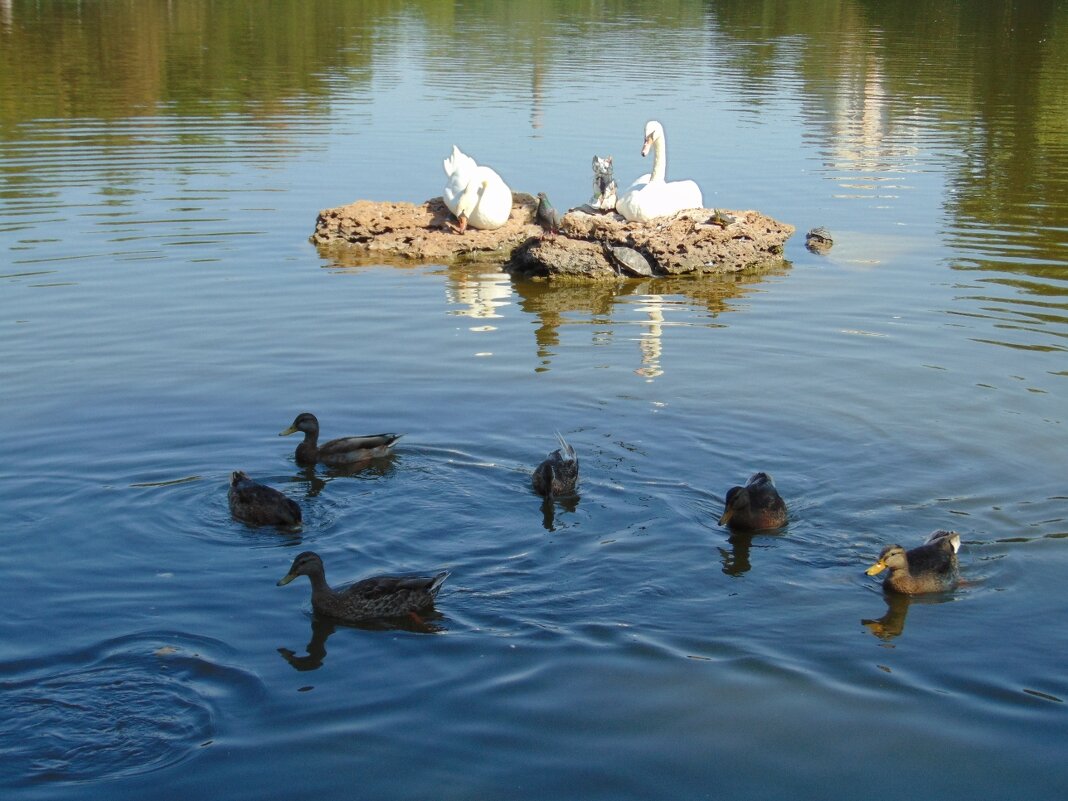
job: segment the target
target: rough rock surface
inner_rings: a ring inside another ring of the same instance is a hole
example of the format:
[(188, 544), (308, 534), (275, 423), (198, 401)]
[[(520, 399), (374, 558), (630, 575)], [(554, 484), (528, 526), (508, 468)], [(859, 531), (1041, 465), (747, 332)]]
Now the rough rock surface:
[(795, 229), (754, 211), (731, 211), (732, 223), (715, 222), (712, 209), (692, 209), (649, 223), (629, 223), (616, 213), (600, 213), (584, 207), (567, 212), (563, 219), (558, 236), (548, 238), (534, 220), (538, 201), (527, 194), (515, 193), (511, 218), (500, 230), (456, 232), (455, 219), (438, 197), (419, 204), (361, 201), (320, 212), (312, 241), (326, 248), (346, 247), (365, 254), (370, 259), (400, 260), (449, 264), (476, 261), (491, 261), (516, 274), (540, 277), (605, 278), (647, 274), (640, 266), (645, 261), (652, 276), (731, 272), (782, 260), (783, 244)]
[(542, 235), (542, 229), (534, 220), (538, 199), (522, 193), (513, 193), (513, 209), (508, 222), (498, 230), (486, 231), (470, 228), (463, 234), (458, 233), (457, 222), (440, 197), (431, 199), (418, 206), (402, 202), (377, 202), (361, 200), (345, 206), (320, 211), (312, 240), (315, 244), (330, 246), (345, 244), (372, 257), (384, 256), (414, 261), (449, 264), (461, 261), (490, 261), (501, 263), (507, 260), (514, 248), (531, 238)]

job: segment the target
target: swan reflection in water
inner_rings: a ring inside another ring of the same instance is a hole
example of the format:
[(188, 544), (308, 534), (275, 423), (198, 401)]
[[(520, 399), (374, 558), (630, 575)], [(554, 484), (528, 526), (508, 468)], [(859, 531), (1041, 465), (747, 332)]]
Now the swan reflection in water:
[[(669, 339), (665, 335), (670, 327), (681, 325), (723, 327), (716, 319), (721, 313), (733, 310), (735, 302), (744, 298), (768, 277), (785, 276), (791, 269), (790, 263), (782, 260), (735, 273), (694, 276), (667, 276), (637, 280), (566, 282), (516, 280), (491, 266), (450, 266), (444, 269), (446, 313), (484, 322), (468, 330), (486, 335), (488, 345), (499, 326), (489, 321), (522, 315), (534, 316), (538, 322), (534, 329), (537, 372), (549, 371), (560, 347), (562, 326), (586, 326), (593, 346), (612, 346), (621, 331), (628, 332), (627, 342), (637, 342), (636, 375), (649, 382), (664, 374), (663, 359)], [(419, 269), (418, 265), (395, 259), (369, 256), (321, 245), (318, 251), (330, 267), (359, 275), (371, 265), (390, 265), (398, 269)], [(628, 336), (634, 325), (643, 329), (639, 336)], [(632, 319), (635, 311), (644, 317)]]
[(715, 321), (720, 314), (732, 309), (731, 302), (743, 298), (768, 276), (784, 275), (791, 267), (786, 262), (726, 275), (667, 277), (636, 281), (571, 283), (526, 281), (515, 284), (519, 309), (538, 318), (539, 324), (535, 329), (537, 372), (548, 371), (560, 346), (562, 326), (586, 325), (591, 329), (591, 341), (596, 346), (611, 346), (620, 333), (638, 325), (642, 330), (638, 336), (628, 336), (627, 341), (637, 342), (637, 362), (633, 373), (649, 383), (664, 374), (663, 358), (670, 339), (665, 335), (672, 326), (683, 325), (718, 327), (723, 324)]
[(435, 609), (417, 617), (413, 616), (385, 619), (372, 619), (356, 623), (343, 623), (313, 614), (311, 618), (311, 637), (305, 649), (306, 655), (299, 655), (291, 649), (281, 646), (276, 650), (295, 670), (303, 672), (316, 670), (322, 666), (327, 655), (326, 642), (338, 628), (347, 629), (361, 629), (367, 631), (404, 631), (419, 634), (433, 634), (443, 632), (446, 628), (440, 621), (444, 620), (444, 615)]
[(501, 309), (511, 304), (512, 289), (509, 276), (505, 273), (488, 270), (478, 272), (468, 272), (450, 271), (445, 293), (446, 301), (456, 307), (449, 312), (453, 315), (470, 317), (476, 319), (493, 319), (502, 317)]

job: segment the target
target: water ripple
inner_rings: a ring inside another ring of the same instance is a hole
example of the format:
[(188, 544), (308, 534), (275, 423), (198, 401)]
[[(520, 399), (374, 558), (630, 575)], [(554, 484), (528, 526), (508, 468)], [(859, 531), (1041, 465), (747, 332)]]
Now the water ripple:
[(210, 746), (223, 712), (222, 703), (246, 704), (263, 693), (259, 679), (247, 671), (218, 662), (208, 653), (221, 650), (217, 641), (176, 632), (142, 632), (113, 639), (81, 651), (0, 665), (0, 711), (0, 770), (9, 782), (20, 784), (34, 781), (71, 782), (97, 781), (145, 773), (188, 759), (199, 749)]

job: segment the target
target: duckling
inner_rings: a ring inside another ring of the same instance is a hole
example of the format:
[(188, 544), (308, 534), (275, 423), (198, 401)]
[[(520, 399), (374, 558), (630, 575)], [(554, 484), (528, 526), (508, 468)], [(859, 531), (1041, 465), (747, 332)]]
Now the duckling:
[(936, 530), (924, 544), (907, 551), (899, 545), (892, 545), (883, 549), (876, 563), (866, 570), (867, 575), (874, 576), (886, 569), (891, 571), (883, 583), (884, 589), (908, 595), (947, 591), (955, 586), (959, 578), (957, 552), (960, 546), (960, 535), (954, 531)]
[(229, 506), (233, 517), (254, 525), (298, 526), (302, 520), (301, 508), (297, 503), (279, 491), (255, 481), (242, 471), (232, 471), (228, 495)]
[(392, 444), (403, 435), (393, 433), (348, 437), (331, 440), (318, 446), (319, 423), (314, 414), (303, 412), (296, 417), (291, 426), (280, 432), (278, 436), (287, 436), (298, 431), (304, 432), (304, 440), (297, 446), (295, 454), (297, 463), (303, 466), (313, 465), (319, 462), (331, 466), (348, 466), (374, 458), (387, 455)]
[(730, 525), (731, 529), (756, 531), (780, 528), (787, 523), (787, 511), (785, 503), (776, 489), (771, 476), (765, 472), (758, 472), (751, 476), (744, 487), (736, 486), (729, 489), (726, 495), (724, 512), (719, 520), (719, 525)]
[(540, 495), (546, 498), (575, 494), (579, 475), (579, 462), (574, 449), (565, 440), (558, 431), (557, 437), (561, 447), (549, 454), (547, 458), (538, 465), (532, 476), (533, 489)]
[(308, 575), (312, 588), (312, 608), (317, 614), (338, 620), (352, 622), (371, 619), (403, 616), (423, 612), (431, 608), (442, 584), (451, 573), (443, 571), (432, 576), (418, 575), (376, 576), (363, 579), (353, 584), (334, 590), (327, 584), (323, 562), (317, 552), (305, 551), (295, 558), (287, 575), (277, 582), (277, 586), (284, 586), (300, 575)]

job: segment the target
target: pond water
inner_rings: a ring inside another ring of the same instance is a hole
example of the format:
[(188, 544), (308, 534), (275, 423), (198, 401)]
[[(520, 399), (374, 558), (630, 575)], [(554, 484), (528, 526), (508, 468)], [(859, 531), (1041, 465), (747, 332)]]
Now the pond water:
[[(1058, 797), (1068, 782), (1068, 627), (1062, 582), (1068, 559), (1068, 12), (1065, 2), (883, 3), (843, 0), (640, 3), (234, 2), (6, 2), (0, 3), (0, 369), (4, 546), (0, 553), (0, 781), (7, 797), (439, 798), (443, 799), (856, 798)], [(384, 266), (320, 253), (308, 242), (318, 210), (363, 198), (419, 202), (442, 192), (441, 161), (454, 143), (499, 171), (516, 191), (545, 192), (565, 209), (590, 198), (592, 156), (611, 154), (621, 183), (649, 169), (639, 153), (644, 123), (654, 117), (667, 129), (670, 177), (698, 180), (708, 206), (756, 209), (797, 226), (781, 267), (727, 277), (578, 285), (515, 282), (494, 267)], [(275, 587), (299, 550), (319, 551), (335, 584), (382, 571), (452, 570), (427, 625), (381, 629), (335, 625), (312, 616), (307, 582)], [(937, 527), (960, 531), (963, 586), (939, 597), (893, 601), (863, 572), (885, 544), (917, 545)], [(298, 468), (283, 430), (302, 409), (317, 413), (325, 436), (404, 431), (394, 455), (350, 474)], [(778, 535), (732, 536), (716, 524), (726, 489), (760, 469), (772, 473), (790, 508), (790, 524)], [(225, 486), (236, 468), (283, 490), (305, 510), (299, 532), (251, 528), (229, 518)], [(582, 472), (578, 501), (545, 506), (530, 490), (530, 469), (554, 447), (558, 430), (578, 449)], [(803, 231), (827, 225), (837, 242), (826, 257), (804, 250)]]

